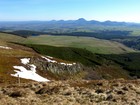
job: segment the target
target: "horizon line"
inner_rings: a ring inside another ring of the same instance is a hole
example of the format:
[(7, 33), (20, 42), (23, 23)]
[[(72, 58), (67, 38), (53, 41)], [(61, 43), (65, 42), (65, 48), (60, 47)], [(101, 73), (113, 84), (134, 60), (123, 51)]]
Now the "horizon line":
[(82, 19), (86, 21), (92, 21), (105, 22), (109, 21), (112, 22), (118, 22), (131, 23), (137, 23), (135, 24), (139, 23), (140, 23), (140, 22), (130, 21), (125, 21), (121, 20), (123, 21), (111, 20), (101, 20), (91, 19), (80, 18), (76, 19), (53, 19), (43, 20), (37, 19), (39, 20), (0, 20), (0, 22), (34, 22), (32, 21), (36, 22), (34, 21), (38, 22), (41, 21), (39, 22), (43, 21), (41, 22), (45, 21), (49, 21), (47, 22), (52, 21), (75, 21), (81, 19)]

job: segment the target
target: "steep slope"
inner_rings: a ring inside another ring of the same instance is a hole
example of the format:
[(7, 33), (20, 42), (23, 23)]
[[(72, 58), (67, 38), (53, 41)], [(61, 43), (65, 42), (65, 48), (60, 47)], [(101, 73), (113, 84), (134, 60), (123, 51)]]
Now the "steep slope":
[[(9, 43), (11, 42), (22, 43), (27, 39), (20, 37), (19, 37), (12, 35), (7, 34), (5, 35), (1, 35), (2, 38), (0, 42), (0, 57), (1, 61), (0, 62), (0, 77), (1, 83), (17, 83), (17, 77), (23, 78), (23, 76), (21, 72), (23, 71), (28, 74), (28, 71), (32, 71), (31, 73), (35, 74), (36, 73), (41, 76), (50, 80), (56, 80), (75, 79), (106, 79), (123, 78), (130, 79), (129, 72), (123, 69), (119, 64), (114, 62), (113, 60), (109, 60), (105, 57), (98, 54), (95, 54), (85, 49), (68, 47), (56, 47), (44, 45), (22, 44)], [(21, 63), (22, 59), (30, 59), (28, 64), (25, 64)], [(21, 81), (24, 82), (29, 81), (34, 79), (29, 78), (25, 78)], [(14, 39), (12, 41), (12, 38), (16, 38)]]
[(25, 57), (33, 57), (31, 56), (35, 55), (33, 51), (31, 51), (31, 49), (17, 45), (8, 43), (6, 42), (2, 42), (4, 43), (0, 43), (0, 46), (6, 47), (7, 46), (11, 49), (0, 48), (0, 60), (1, 58), (0, 63), (0, 78), (2, 79), (0, 79), (2, 83), (5, 82), (3, 83), (7, 82), (9, 83), (13, 82), (17, 82), (15, 81), (18, 80), (10, 76), (13, 72), (14, 74), (14, 70), (13, 66), (17, 65), (21, 65), (20, 60), (20, 58)]
[[(56, 47), (44, 45), (25, 45), (32, 48), (39, 53), (45, 55), (47, 55), (62, 59), (69, 61), (78, 62), (84, 65), (83, 70), (82, 70), (84, 74), (85, 75), (80, 76), (81, 78), (86, 79), (105, 79), (122, 78), (126, 78), (126, 79), (130, 78), (130, 77), (127, 71), (122, 68), (119, 64), (120, 63), (116, 63), (112, 60), (107, 59), (109, 58), (103, 56), (99, 54), (95, 54), (87, 50), (78, 48), (64, 47)], [(61, 77), (64, 77), (62, 74)]]
[[(6, 42), (5, 41), (1, 41), (0, 46), (0, 83), (17, 83), (18, 79), (17, 77), (19, 77), (21, 78), (21, 82), (25, 82), (33, 80), (38, 81), (44, 81), (43, 77), (44, 78), (51, 80), (54, 79), (61, 79), (56, 77), (59, 76), (63, 79), (62, 77), (66, 77), (66, 75), (70, 77), (71, 74), (72, 76), (79, 73), (82, 69), (82, 66), (79, 64), (72, 62), (66, 61), (59, 59), (54, 58), (46, 56), (43, 56), (37, 53), (30, 48), (24, 46)], [(26, 62), (26, 63), (24, 62), (25, 60)]]

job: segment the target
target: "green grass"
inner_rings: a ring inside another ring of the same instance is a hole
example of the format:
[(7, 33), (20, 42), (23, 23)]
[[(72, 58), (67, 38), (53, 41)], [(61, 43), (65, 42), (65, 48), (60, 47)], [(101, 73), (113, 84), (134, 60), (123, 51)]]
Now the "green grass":
[[(82, 63), (85, 66), (90, 68), (90, 67), (95, 70), (95, 72), (99, 73), (100, 74), (105, 76), (104, 78), (108, 79), (111, 78), (129, 78), (127, 71), (122, 67), (126, 67), (124, 66), (122, 66), (121, 61), (116, 62), (115, 58), (116, 59), (119, 60), (123, 59), (118, 55), (115, 56), (115, 54), (109, 55), (95, 54), (85, 49), (78, 48), (64, 47), (57, 47), (45, 45), (41, 45), (29, 44), (25, 45), (32, 48), (35, 50), (35, 51), (43, 55), (47, 55), (58, 58), (65, 60), (76, 62)], [(91, 71), (86, 70), (87, 73), (88, 71), (88, 75), (90, 75), (90, 71), (92, 76), (96, 76), (95, 75), (91, 73), (94, 71), (89, 70)], [(129, 73), (133, 73), (133, 71), (130, 71), (128, 70)], [(133, 65), (133, 63), (129, 63), (132, 65)], [(138, 63), (137, 61), (136, 66)], [(115, 61), (116, 63), (113, 62)], [(135, 75), (137, 75), (136, 73)]]
[[(95, 54), (85, 49), (78, 48), (64, 47), (57, 47), (45, 45), (26, 45), (30, 47), (31, 47), (36, 51), (41, 54), (46, 55), (52, 56), (58, 58), (65, 60), (77, 62), (79, 62), (88, 67), (101, 67), (104, 65), (109, 65), (113, 67), (113, 68), (108, 67), (110, 66), (105, 66), (108, 68), (104, 68), (104, 66), (101, 71), (107, 71), (107, 73), (111, 74), (111, 72), (120, 72), (120, 75), (124, 75), (125, 70), (127, 70), (131, 76), (135, 76), (140, 77), (140, 63), (139, 65), (140, 57), (140, 53), (135, 53), (117, 54)], [(119, 74), (115, 74), (118, 75), (119, 78)], [(97, 69), (99, 68), (95, 68)], [(118, 69), (115, 69), (116, 68)]]
[[(136, 75), (140, 78), (140, 67), (139, 63), (140, 59), (140, 53), (131, 53), (135, 51), (119, 43), (111, 41), (97, 39), (95, 38), (83, 37), (63, 36), (53, 36), (45, 35), (33, 37), (30, 37), (26, 39), (18, 36), (8, 34), (0, 33), (0, 45), (8, 45), (11, 43), (7, 44), (6, 41), (11, 42), (21, 43), (33, 48), (36, 51), (41, 54), (50, 56), (58, 58), (69, 61), (78, 62), (79, 62), (88, 67), (95, 67), (99, 66), (103, 68), (101, 68), (101, 73), (102, 71), (104, 75), (105, 72), (103, 72), (104, 68), (103, 66), (101, 65), (108, 65), (114, 66), (110, 68), (107, 66), (105, 69), (107, 74), (112, 72), (115, 73), (114, 70), (116, 71), (119, 70), (120, 73), (122, 69), (123, 70), (128, 70), (131, 76)], [(4, 56), (9, 59), (11, 59), (6, 62), (14, 61), (12, 62), (15, 63), (13, 58), (18, 57), (34, 56), (31, 52), (25, 51), (20, 49), (21, 47), (16, 47), (19, 48), (19, 49), (9, 50), (4, 50), (4, 49), (0, 51), (1, 58)], [(0, 71), (5, 70), (2, 62), (0, 62)], [(110, 61), (116, 63), (109, 63)], [(94, 54), (94, 53), (98, 53), (99, 54)], [(115, 66), (117, 69), (114, 69)], [(11, 69), (12, 68), (8, 69), (11, 70)], [(127, 52), (132, 52), (130, 53)]]
[(133, 52), (135, 51), (119, 43), (112, 41), (104, 40), (88, 37), (83, 37), (67, 36), (54, 36), (44, 35), (40, 35), (42, 36), (37, 36), (33, 37), (33, 36), (26, 38), (28, 39), (23, 42), (26, 44), (35, 44), (46, 45), (62, 47), (68, 47), (81, 48), (86, 49), (94, 53), (107, 54), (117, 54), (129, 52)]
[(28, 37), (27, 39), (22, 37), (10, 34), (2, 33), (0, 33), (0, 40), (4, 41), (13, 42), (28, 44), (35, 44), (46, 45), (62, 47), (70, 47), (86, 49), (94, 53), (107, 54), (117, 54), (124, 53), (133, 52), (135, 51), (119, 43), (112, 41), (104, 40), (88, 37), (83, 37), (67, 36), (52, 36), (48, 35), (32, 36)]
[(64, 47), (56, 47), (44, 45), (25, 45), (32, 48), (37, 52), (41, 54), (50, 56), (58, 58), (65, 60), (77, 62), (79, 62), (87, 66), (91, 66), (100, 65), (104, 62), (104, 59), (97, 55), (90, 52), (90, 51), (83, 49), (78, 48)]
[(122, 66), (122, 68), (130, 72), (131, 77), (132, 76), (136, 75), (136, 76), (140, 77), (140, 53), (128, 53), (126, 54), (115, 54), (103, 55), (103, 57), (106, 57), (104, 58), (109, 59), (113, 61)]
[(0, 33), (0, 40), (10, 42), (22, 42), (26, 39), (24, 38), (19, 36), (13, 35), (12, 34)]

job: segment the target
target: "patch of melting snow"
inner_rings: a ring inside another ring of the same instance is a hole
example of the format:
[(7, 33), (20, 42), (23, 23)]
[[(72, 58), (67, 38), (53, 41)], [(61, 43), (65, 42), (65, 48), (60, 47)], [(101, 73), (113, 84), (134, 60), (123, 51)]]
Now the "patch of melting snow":
[[(46, 56), (48, 57), (40, 56), (49, 62), (53, 63), (57, 63), (62, 65), (66, 65), (71, 66), (77, 64), (75, 63), (70, 63), (58, 62), (54, 60), (50, 60), (54, 57)], [(50, 58), (50, 59), (49, 60), (49, 58)]]
[(0, 48), (5, 49), (13, 49), (11, 47), (1, 46), (0, 47)]
[(57, 61), (49, 59), (49, 58), (42, 56), (40, 56), (49, 62), (56, 63), (57, 63)]
[(48, 58), (53, 59), (53, 57), (49, 56), (47, 56)]
[(32, 64), (29, 64), (30, 60), (30, 58), (23, 58), (22, 60), (21, 58), (21, 63), (25, 65), (28, 65), (30, 68), (30, 70), (27, 70), (25, 67), (21, 66), (12, 66), (16, 69), (18, 69), (13, 71), (17, 72), (15, 74), (11, 74), (11, 76), (23, 78), (28, 79), (34, 80), (40, 82), (44, 82), (51, 81), (47, 79), (43, 77), (42, 77), (36, 73), (36, 66)]
[(65, 63), (62, 62), (59, 64), (63, 65), (67, 65)]
[(30, 62), (30, 58), (23, 58), (22, 60), (21, 58), (21, 63), (25, 65), (29, 63)]

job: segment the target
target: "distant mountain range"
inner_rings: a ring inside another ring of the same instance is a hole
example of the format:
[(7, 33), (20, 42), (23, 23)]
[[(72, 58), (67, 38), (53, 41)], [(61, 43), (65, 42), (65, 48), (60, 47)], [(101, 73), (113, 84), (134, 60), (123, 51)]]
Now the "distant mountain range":
[[(128, 24), (136, 24), (136, 23), (127, 23), (128, 22), (104, 21), (104, 22), (101, 22), (96, 20), (90, 20), (90, 21), (85, 20), (84, 18), (79, 18), (78, 20), (66, 20), (65, 22), (64, 20), (59, 20), (59, 21), (56, 21), (54, 20), (54, 21), (48, 21), (53, 23), (63, 23), (63, 24), (68, 24), (68, 23), (70, 24), (71, 22), (72, 24), (80, 24), (80, 25), (83, 25), (83, 24), (94, 24), (94, 25), (109, 25), (109, 26), (111, 25), (112, 26), (112, 25), (128, 25)], [(138, 24), (138, 23), (137, 24)]]
[(140, 31), (140, 24), (138, 23), (121, 22), (111, 21), (106, 21), (102, 22), (94, 20), (92, 20), (88, 21), (83, 18), (79, 18), (78, 20), (60, 20), (42, 21), (0, 21), (0, 31), (10, 32), (20, 30), (26, 30), (35, 31), (51, 33), (63, 33), (80, 32), (90, 32), (107, 31), (105, 30), (114, 31), (131, 31), (133, 36), (133, 34), (134, 34), (138, 35)]
[(63, 24), (82, 24), (80, 25), (84, 24), (88, 24), (101, 25), (108, 25), (109, 26), (116, 25), (114, 26), (119, 25), (140, 25), (140, 23), (136, 23), (124, 22), (111, 21), (109, 20), (102, 22), (95, 20), (91, 20), (87, 21), (87, 20), (83, 18), (80, 18), (76, 20), (57, 20), (43, 21), (0, 21), (0, 26), (3, 26), (7, 24), (8, 25), (12, 25), (27, 24), (44, 24), (42, 23), (47, 24), (54, 24), (58, 23)]

